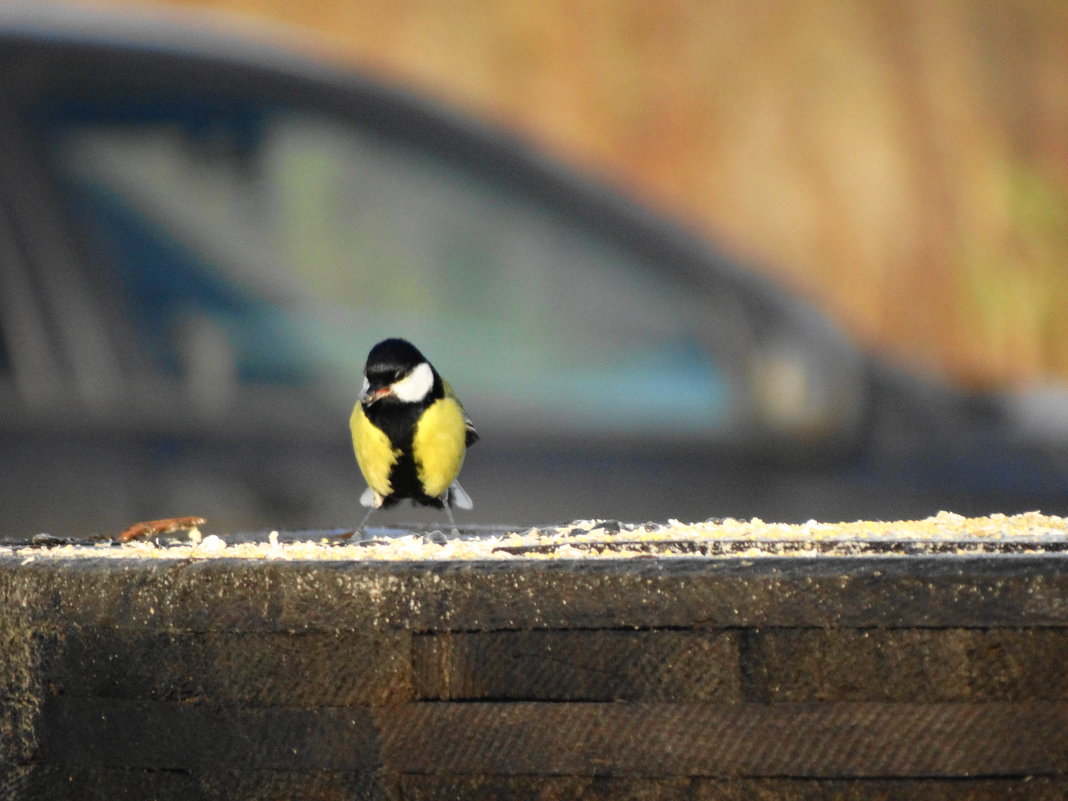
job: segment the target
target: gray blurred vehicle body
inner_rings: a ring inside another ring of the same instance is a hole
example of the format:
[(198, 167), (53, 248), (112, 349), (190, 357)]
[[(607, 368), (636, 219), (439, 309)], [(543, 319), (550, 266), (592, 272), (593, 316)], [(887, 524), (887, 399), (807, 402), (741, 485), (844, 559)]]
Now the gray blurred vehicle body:
[[(966, 513), (1034, 509), (1068, 513), (1065, 444), (1021, 431), (1005, 398), (974, 396), (888, 368), (856, 348), (818, 312), (679, 227), (609, 190), (557, 166), (503, 134), (366, 78), (273, 48), (144, 19), (13, 5), (0, 14), (0, 535), (112, 531), (138, 519), (197, 514), (224, 528), (347, 527), (359, 520), (362, 485), (348, 438), (347, 421), (368, 347), (389, 335), (413, 340), (452, 382), (482, 434), (462, 473), (476, 508), (459, 521), (524, 524), (592, 517), (643, 519), (729, 516), (787, 520), (914, 517), (945, 509)], [(420, 519), (400, 510), (391, 519)]]

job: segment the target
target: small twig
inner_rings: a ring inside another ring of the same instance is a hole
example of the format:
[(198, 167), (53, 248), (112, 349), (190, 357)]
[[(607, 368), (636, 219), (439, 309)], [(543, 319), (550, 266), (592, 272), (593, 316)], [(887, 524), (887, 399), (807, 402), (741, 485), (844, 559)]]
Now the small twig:
[(206, 519), (198, 517), (175, 517), (137, 523), (129, 527), (119, 535), (118, 541), (124, 543), (140, 538), (153, 536), (159, 534), (166, 534), (185, 529), (192, 529), (204, 524)]

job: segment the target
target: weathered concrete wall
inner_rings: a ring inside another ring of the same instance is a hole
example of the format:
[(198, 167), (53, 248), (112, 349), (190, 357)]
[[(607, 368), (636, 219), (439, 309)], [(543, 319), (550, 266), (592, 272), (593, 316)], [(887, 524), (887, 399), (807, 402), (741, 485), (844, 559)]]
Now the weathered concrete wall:
[(376, 798), (702, 799), (1063, 798), (1068, 792), (1068, 557), (1049, 556), (716, 560), (648, 560), (377, 563), (211, 560), (0, 559), (0, 796), (11, 799)]

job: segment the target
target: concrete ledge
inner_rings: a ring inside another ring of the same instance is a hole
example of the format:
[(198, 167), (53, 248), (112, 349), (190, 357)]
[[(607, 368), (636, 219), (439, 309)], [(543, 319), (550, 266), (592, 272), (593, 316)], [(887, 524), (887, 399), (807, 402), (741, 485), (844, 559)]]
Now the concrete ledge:
[(531, 560), (456, 562), (331, 562), (231, 559), (0, 558), (0, 775), (0, 797), (9, 798), (582, 798), (1063, 798), (1068, 788), (1068, 556), (1040, 555), (838, 558)]

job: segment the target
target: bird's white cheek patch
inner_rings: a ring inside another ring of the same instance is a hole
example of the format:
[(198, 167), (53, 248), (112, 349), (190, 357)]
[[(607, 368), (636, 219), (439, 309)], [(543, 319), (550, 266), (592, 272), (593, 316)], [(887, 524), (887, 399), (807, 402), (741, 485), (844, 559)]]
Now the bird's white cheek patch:
[(432, 369), (428, 363), (422, 362), (414, 368), (408, 376), (392, 385), (393, 394), (401, 401), (411, 403), (422, 401), (432, 389), (434, 381)]

